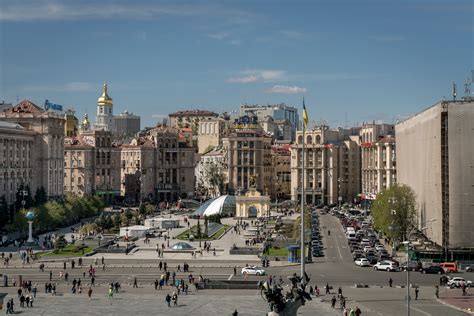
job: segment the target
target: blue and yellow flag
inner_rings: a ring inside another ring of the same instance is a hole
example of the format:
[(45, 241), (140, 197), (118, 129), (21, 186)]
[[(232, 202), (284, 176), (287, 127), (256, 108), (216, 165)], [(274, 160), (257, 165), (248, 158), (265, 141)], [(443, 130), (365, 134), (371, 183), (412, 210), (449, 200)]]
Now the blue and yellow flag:
[(306, 110), (304, 98), (303, 99), (303, 118), (304, 128), (306, 129), (307, 124), (308, 120), (308, 115)]

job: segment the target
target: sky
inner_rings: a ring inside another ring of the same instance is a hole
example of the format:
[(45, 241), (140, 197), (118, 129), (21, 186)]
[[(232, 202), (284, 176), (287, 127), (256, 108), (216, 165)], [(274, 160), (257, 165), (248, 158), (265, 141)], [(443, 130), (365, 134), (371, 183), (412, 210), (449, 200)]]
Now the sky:
[(17, 100), (28, 99), (41, 106), (45, 100), (76, 110), (76, 115), (81, 118), (86, 111), (94, 119), (97, 99), (106, 80), (113, 101), (115, 114), (125, 110), (142, 116), (142, 126), (154, 126), (171, 112), (188, 109), (206, 109), (218, 112), (237, 110), (240, 104), (267, 104), (284, 103), (301, 109), (304, 96), (311, 124), (327, 124), (333, 127), (359, 125), (363, 122), (395, 122), (417, 112), (445, 98), (450, 99), (452, 82), (458, 83), (458, 98), (464, 94), (463, 83), (474, 68), (474, 0), (400, 0), (396, 1), (374, 0), (281, 1), (275, 0), (221, 1), (93, 1), (27, 0), (21, 1), (1, 0), (0, 5), (0, 100), (16, 104)]

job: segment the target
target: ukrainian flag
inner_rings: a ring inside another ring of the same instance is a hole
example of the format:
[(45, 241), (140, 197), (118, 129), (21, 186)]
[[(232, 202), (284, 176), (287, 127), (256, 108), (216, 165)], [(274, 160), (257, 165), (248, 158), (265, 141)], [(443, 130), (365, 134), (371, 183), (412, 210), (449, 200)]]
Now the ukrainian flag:
[(303, 117), (304, 129), (306, 129), (308, 120), (308, 117), (307, 110), (306, 110), (304, 98), (303, 99)]

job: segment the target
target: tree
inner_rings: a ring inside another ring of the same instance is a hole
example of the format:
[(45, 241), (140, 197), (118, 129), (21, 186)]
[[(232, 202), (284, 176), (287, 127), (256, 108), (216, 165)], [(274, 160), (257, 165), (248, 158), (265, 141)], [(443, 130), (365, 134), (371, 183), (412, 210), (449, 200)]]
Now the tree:
[[(295, 221), (293, 225), (293, 237), (296, 241), (301, 239), (301, 218), (302, 217), (298, 216)], [(305, 207), (304, 219), (305, 231), (310, 233), (311, 229), (311, 215), (310, 211), (308, 207)]]
[(12, 221), (8, 228), (10, 232), (11, 231), (16, 231), (21, 233), (19, 234), (23, 234), (27, 230), (28, 224), (27, 226), (27, 221), (25, 217), (27, 210), (25, 209), (21, 209), (20, 211), (16, 212), (15, 213)]
[(0, 229), (7, 225), (9, 221), (9, 207), (6, 200), (5, 196), (3, 195), (0, 199)]
[(66, 239), (65, 239), (64, 235), (59, 235), (61, 236), (58, 236), (54, 244), (55, 250), (55, 252), (58, 252), (66, 247), (67, 243)]
[(133, 218), (133, 214), (131, 209), (127, 208), (122, 214), (121, 218), (121, 222), (127, 226), (131, 225), (130, 224), (131, 219)]
[(201, 230), (200, 222), (199, 219), (197, 224), (196, 231), (196, 238), (201, 238), (202, 231)]
[(208, 219), (206, 215), (204, 218), (204, 233), (207, 237), (208, 235)]
[(376, 199), (372, 204), (372, 208), (371, 209), (375, 228), (382, 232), (390, 238), (400, 242), (407, 240), (408, 234), (416, 225), (416, 200), (414, 191), (409, 186), (402, 184), (395, 184), (395, 185), (385, 190), (378, 194)]
[(47, 201), (47, 195), (45, 190), (43, 186), (39, 187), (38, 187), (35, 193), (34, 202), (35, 206), (39, 206), (45, 204)]
[(44, 206), (48, 211), (49, 216), (51, 219), (52, 224), (56, 227), (60, 226), (61, 224), (63, 227), (66, 222), (66, 208), (61, 204), (55, 201), (48, 201)]
[(224, 190), (224, 189), (226, 178), (223, 172), (222, 168), (221, 168), (216, 164), (212, 163), (205, 165), (204, 172), (204, 177), (205, 181), (209, 186), (210, 191), (212, 192), (211, 195), (215, 196), (219, 196)]

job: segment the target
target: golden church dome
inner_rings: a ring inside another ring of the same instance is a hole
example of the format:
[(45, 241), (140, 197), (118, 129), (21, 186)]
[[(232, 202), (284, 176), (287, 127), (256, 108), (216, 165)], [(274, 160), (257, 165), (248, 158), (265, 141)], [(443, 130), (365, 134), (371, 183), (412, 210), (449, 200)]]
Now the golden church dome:
[(102, 94), (98, 99), (97, 103), (99, 104), (97, 105), (112, 105), (112, 98), (109, 97), (107, 93), (107, 83), (104, 83), (103, 89), (103, 93)]

